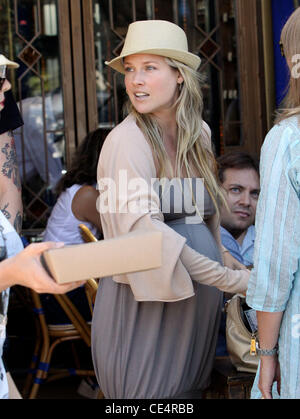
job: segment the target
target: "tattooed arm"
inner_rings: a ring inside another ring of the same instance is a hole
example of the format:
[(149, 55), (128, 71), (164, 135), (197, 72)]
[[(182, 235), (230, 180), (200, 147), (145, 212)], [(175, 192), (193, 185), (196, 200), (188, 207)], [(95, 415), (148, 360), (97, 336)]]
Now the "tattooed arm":
[(0, 208), (4, 214), (19, 233), (21, 232), (23, 210), (21, 192), (21, 185), (17, 162), (16, 150), (13, 135), (9, 132), (0, 135)]

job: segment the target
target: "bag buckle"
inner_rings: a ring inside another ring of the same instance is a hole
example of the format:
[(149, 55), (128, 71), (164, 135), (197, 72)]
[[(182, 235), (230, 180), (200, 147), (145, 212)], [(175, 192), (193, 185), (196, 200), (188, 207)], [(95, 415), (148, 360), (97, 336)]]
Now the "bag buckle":
[(253, 333), (252, 335), (250, 347), (250, 355), (252, 356), (256, 356), (257, 354), (257, 340), (255, 335)]

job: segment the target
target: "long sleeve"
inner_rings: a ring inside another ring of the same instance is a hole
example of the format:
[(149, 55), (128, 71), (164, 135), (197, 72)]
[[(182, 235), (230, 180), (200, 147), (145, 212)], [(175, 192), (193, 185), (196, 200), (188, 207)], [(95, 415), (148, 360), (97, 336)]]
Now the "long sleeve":
[[(104, 238), (112, 238), (135, 230), (146, 231), (157, 230), (163, 232), (163, 246), (162, 265), (159, 269), (112, 277), (114, 281), (130, 285), (132, 291), (137, 301), (177, 301), (188, 298), (194, 295), (194, 287), (189, 271), (191, 261), (195, 271), (197, 271), (199, 282), (205, 283), (205, 275), (201, 278), (201, 265), (204, 261), (203, 273), (207, 273), (209, 264), (214, 266), (218, 264), (194, 251), (192, 259), (187, 258), (183, 263), (182, 258), (187, 252), (186, 239), (165, 224), (160, 208), (159, 198), (153, 187), (156, 176), (156, 172), (151, 149), (131, 116), (129, 116), (109, 134), (101, 151), (98, 168), (98, 186), (100, 194), (98, 204), (104, 236)], [(216, 274), (216, 280), (212, 281), (213, 269), (208, 272), (209, 281), (217, 285), (217, 277), (224, 284), (225, 280), (224, 276), (220, 275), (220, 271), (225, 269), (220, 264)]]
[(181, 254), (181, 260), (188, 271), (193, 280), (202, 284), (216, 287), (222, 291), (234, 294), (237, 293), (243, 293), (247, 290), (248, 282), (250, 275), (250, 271), (246, 270), (232, 270), (222, 266), (218, 263), (204, 257), (186, 245)]
[(300, 225), (299, 221), (300, 207), (300, 130), (291, 120), (287, 120), (273, 128), (268, 135), (263, 146), (261, 156), (261, 191), (256, 214), (256, 236), (254, 252), (254, 269), (251, 274), (247, 295), (247, 301), (249, 305), (259, 311), (278, 312), (285, 310), (295, 278), (299, 282), (300, 236)]
[(98, 186), (100, 194), (98, 207), (101, 217), (104, 238), (116, 237), (132, 231), (140, 230), (145, 231), (158, 230), (163, 232), (163, 247), (162, 266), (154, 270), (124, 275), (114, 276), (113, 281), (129, 284), (137, 301), (176, 301), (194, 296), (193, 285), (189, 275), (180, 261), (180, 255), (186, 240), (163, 222), (163, 216), (160, 210), (159, 198), (155, 192), (151, 183), (156, 176), (156, 172), (150, 147), (145, 140), (143, 135), (136, 125), (132, 117), (128, 117), (110, 133), (105, 142), (100, 155), (98, 170)]

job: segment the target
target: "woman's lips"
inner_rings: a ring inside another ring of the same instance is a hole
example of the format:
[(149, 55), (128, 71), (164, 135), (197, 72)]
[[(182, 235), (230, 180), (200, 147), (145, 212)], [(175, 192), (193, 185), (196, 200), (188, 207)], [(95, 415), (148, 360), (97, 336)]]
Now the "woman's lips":
[(135, 94), (134, 92), (134, 97), (138, 100), (142, 100), (150, 96), (149, 95), (149, 94), (142, 92), (136, 92)]

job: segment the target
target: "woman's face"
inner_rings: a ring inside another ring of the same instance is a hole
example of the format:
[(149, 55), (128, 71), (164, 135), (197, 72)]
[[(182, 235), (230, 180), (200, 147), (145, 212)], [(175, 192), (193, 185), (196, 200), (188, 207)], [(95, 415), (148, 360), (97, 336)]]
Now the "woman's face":
[(182, 77), (178, 71), (167, 64), (164, 57), (147, 54), (136, 54), (128, 56), (124, 59), (125, 79), (125, 84), (127, 93), (132, 104), (137, 111), (142, 114), (146, 114), (151, 113), (159, 117), (168, 116), (170, 112), (174, 112), (173, 106), (178, 96), (178, 87), (183, 81)]
[(11, 89), (11, 85), (9, 81), (7, 79), (5, 80), (0, 92), (0, 112), (4, 107), (5, 98), (4, 93), (7, 91)]

